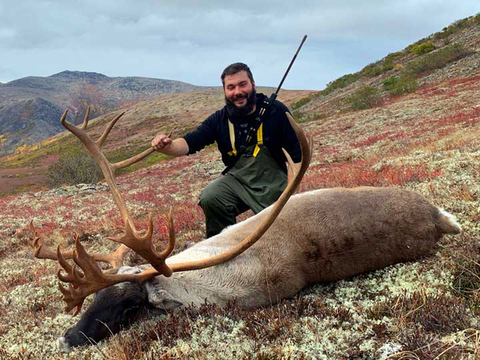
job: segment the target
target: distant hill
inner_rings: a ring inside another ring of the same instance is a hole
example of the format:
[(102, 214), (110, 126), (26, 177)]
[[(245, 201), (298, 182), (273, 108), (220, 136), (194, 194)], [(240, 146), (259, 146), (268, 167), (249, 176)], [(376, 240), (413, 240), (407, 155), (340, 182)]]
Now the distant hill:
[(64, 71), (47, 77), (26, 77), (0, 85), (0, 155), (12, 153), (20, 146), (30, 145), (53, 135), (64, 129), (58, 124), (59, 116), (65, 109), (69, 109), (70, 122), (79, 123), (88, 105), (92, 107), (94, 117), (121, 107), (125, 107), (161, 94), (187, 92), (202, 88), (178, 81), (137, 77), (110, 77), (94, 72)]

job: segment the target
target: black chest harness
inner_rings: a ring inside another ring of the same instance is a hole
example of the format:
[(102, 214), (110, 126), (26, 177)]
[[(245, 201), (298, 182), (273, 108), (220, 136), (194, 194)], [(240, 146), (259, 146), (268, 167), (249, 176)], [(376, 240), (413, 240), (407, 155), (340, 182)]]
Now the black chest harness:
[(252, 154), (255, 158), (260, 149), (258, 145), (263, 145), (263, 121), (268, 114), (272, 103), (276, 99), (276, 94), (272, 94), (270, 98), (265, 99), (257, 115), (254, 120), (250, 122), (250, 126), (245, 137), (241, 141), (237, 149), (235, 145), (235, 133), (233, 124), (229, 119), (228, 121), (230, 140), (233, 149), (227, 154), (231, 156), (230, 160), (231, 162), (222, 172), (222, 174), (226, 174), (236, 163), (241, 156), (246, 153), (250, 146), (252, 145), (255, 134), (257, 138), (257, 144)]

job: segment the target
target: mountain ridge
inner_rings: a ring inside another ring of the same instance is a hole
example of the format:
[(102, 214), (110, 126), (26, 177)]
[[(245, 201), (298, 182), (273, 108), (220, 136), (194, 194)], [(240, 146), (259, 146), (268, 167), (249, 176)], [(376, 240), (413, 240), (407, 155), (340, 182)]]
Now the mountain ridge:
[[(22, 117), (25, 112), (22, 106), (27, 106), (33, 115), (38, 112), (42, 113), (42, 123), (52, 123), (58, 120), (57, 111), (48, 112), (46, 105), (36, 110), (28, 101), (34, 99), (42, 99), (50, 104), (48, 108), (55, 109), (60, 108), (69, 110), (69, 120), (76, 124), (80, 122), (87, 106), (92, 106), (92, 116), (97, 116), (112, 110), (163, 94), (194, 91), (203, 88), (179, 81), (141, 77), (110, 77), (96, 72), (74, 71), (66, 70), (46, 77), (30, 76), (14, 80), (0, 85), (0, 134), (5, 139), (0, 145), (0, 155), (7, 155), (13, 153), (19, 146), (27, 146), (47, 138), (62, 130), (57, 126), (53, 126), (40, 133), (33, 133), (35, 126), (34, 122), (39, 120), (38, 116), (29, 118)], [(32, 122), (27, 127), (33, 131), (17, 133), (16, 129), (24, 128), (26, 122)]]

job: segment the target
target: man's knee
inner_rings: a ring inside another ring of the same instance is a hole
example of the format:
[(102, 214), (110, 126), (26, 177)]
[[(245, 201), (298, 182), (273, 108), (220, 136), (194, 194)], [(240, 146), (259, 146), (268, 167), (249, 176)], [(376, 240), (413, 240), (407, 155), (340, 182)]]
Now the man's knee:
[(204, 188), (200, 195), (199, 200), (199, 204), (203, 209), (207, 208), (216, 207), (220, 206), (222, 203), (221, 199), (222, 199), (221, 193), (220, 193), (214, 189), (209, 185), (205, 188)]

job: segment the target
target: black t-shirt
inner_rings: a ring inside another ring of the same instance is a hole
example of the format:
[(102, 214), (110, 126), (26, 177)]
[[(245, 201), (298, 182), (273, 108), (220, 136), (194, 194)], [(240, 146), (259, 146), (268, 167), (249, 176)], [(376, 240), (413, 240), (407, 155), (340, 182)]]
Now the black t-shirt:
[[(285, 163), (286, 159), (282, 149), (283, 148), (288, 152), (294, 162), (296, 163), (301, 161), (301, 152), (298, 140), (291, 126), (285, 113), (290, 111), (285, 105), (278, 101), (274, 101), (267, 116), (263, 120), (263, 140), (264, 144), (269, 150), (272, 156), (283, 170), (286, 171)], [(227, 166), (231, 165), (234, 157), (227, 154), (233, 149), (230, 140), (228, 121), (229, 117), (228, 110), (224, 107), (208, 117), (198, 128), (184, 136), (189, 148), (189, 154), (195, 153), (207, 146), (216, 142), (221, 153), (223, 163)], [(259, 93), (257, 96), (257, 102), (256, 111), (252, 114), (240, 119), (229, 119), (234, 124), (235, 134), (235, 146), (238, 151), (250, 127), (251, 123), (256, 121), (255, 119), (266, 96)], [(253, 143), (256, 143), (257, 139), (255, 134)]]

